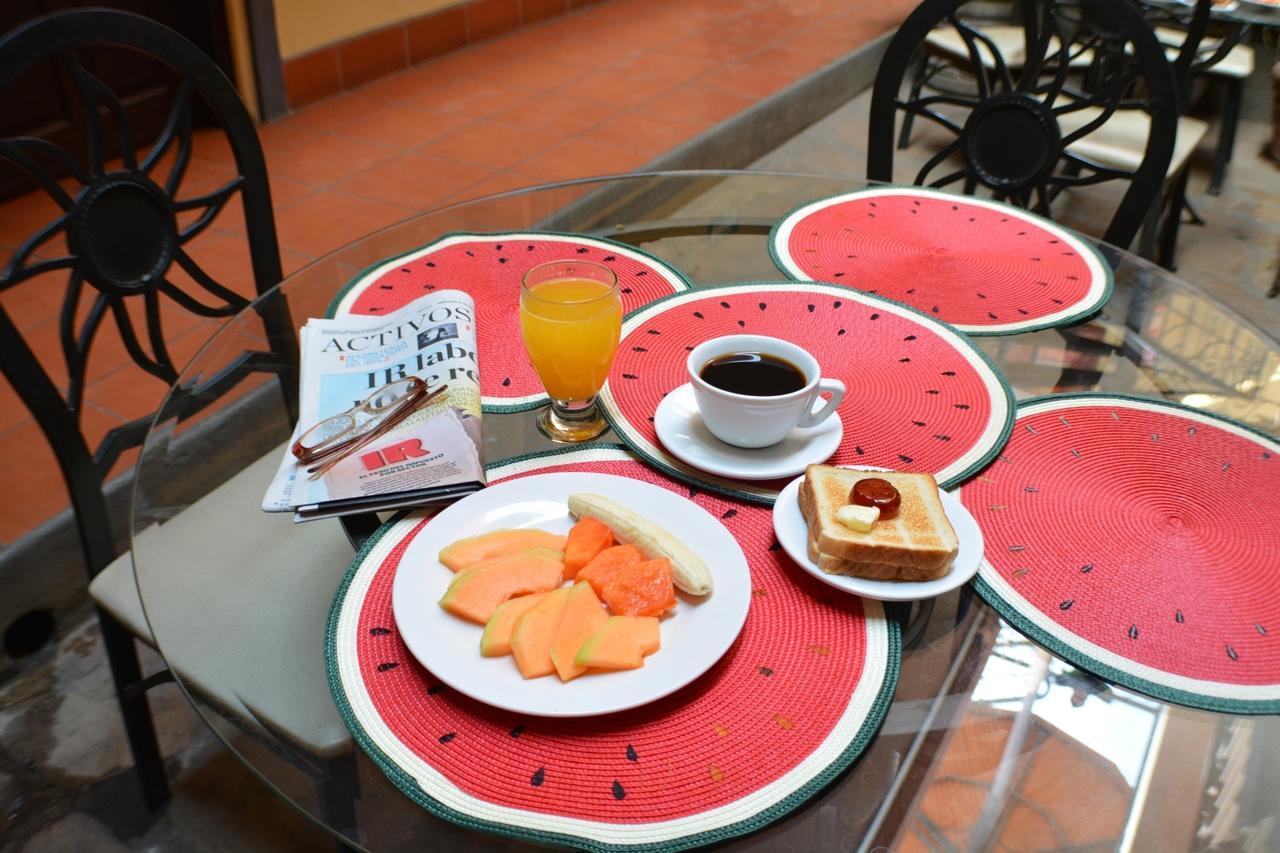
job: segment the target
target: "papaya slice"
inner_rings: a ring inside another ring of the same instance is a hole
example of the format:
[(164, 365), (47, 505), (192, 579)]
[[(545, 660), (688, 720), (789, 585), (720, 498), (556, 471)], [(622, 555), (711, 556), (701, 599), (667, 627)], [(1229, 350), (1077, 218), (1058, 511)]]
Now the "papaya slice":
[(568, 535), (565, 547), (565, 573), (567, 579), (574, 579), (579, 571), (604, 550), (614, 545), (614, 537), (612, 532), (605, 524), (592, 517), (586, 517), (577, 522)]
[(575, 664), (574, 659), (582, 644), (608, 621), (608, 615), (588, 582), (579, 582), (570, 588), (559, 624), (552, 640), (549, 652), (552, 661), (561, 680), (567, 682), (585, 673), (589, 668)]
[(539, 593), (512, 598), (497, 607), (487, 622), (480, 641), (481, 655), (487, 657), (496, 657), (511, 654), (511, 635), (518, 617), (537, 604), (550, 593)]
[(643, 665), (645, 656), (657, 651), (661, 647), (658, 619), (653, 617), (612, 616), (599, 630), (585, 641), (575, 657), (575, 663), (580, 666), (611, 670), (637, 669)]
[(614, 614), (625, 616), (648, 616), (657, 617), (676, 606), (673, 578), (668, 559), (664, 557), (628, 565), (619, 569), (605, 586), (603, 598)]
[(565, 587), (553, 591), (517, 619), (511, 637), (512, 655), (523, 677), (527, 679), (549, 675), (556, 670), (550, 655), (550, 649), (562, 616), (571, 588)]
[(484, 625), (502, 603), (515, 596), (551, 591), (561, 584), (563, 576), (563, 565), (560, 552), (542, 548), (533, 548), (486, 561), (457, 573), (438, 604), (445, 610), (461, 618)]
[(604, 549), (575, 575), (577, 579), (588, 581), (598, 596), (603, 597), (604, 588), (621, 568), (644, 561), (644, 555), (634, 545), (619, 545)]
[(556, 551), (563, 551), (566, 543), (566, 537), (535, 529), (504, 529), (456, 541), (439, 552), (438, 560), (455, 573), (487, 559), (531, 548), (546, 548)]

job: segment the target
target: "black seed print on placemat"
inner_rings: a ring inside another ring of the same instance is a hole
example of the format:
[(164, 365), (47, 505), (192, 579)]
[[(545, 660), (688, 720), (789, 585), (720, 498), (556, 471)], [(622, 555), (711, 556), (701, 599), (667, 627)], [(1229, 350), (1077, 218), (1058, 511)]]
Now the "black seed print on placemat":
[(1183, 613), (1179, 608), (1175, 612), (1175, 621), (1180, 624), (1182, 624), (1186, 621)]
[(509, 387), (510, 385), (510, 379), (509, 377), (505, 377), (501, 384), (502, 384), (503, 387)]
[(842, 304), (843, 304), (841, 300), (835, 300), (833, 303), (833, 309), (837, 309), (841, 308)]
[(910, 464), (913, 462), (913, 458), (903, 454), (898, 454), (897, 458), (906, 464)]
[(1080, 567), (1080, 572), (1087, 574), (1093, 571), (1094, 567), (1094, 563), (1089, 563), (1084, 565)]
[(947, 370), (941, 373), (942, 376), (952, 377), (956, 376), (956, 371)]
[(953, 404), (953, 407), (962, 410), (968, 410), (972, 407), (968, 404), (956, 403), (958, 404)]
[(741, 328), (745, 328), (745, 321), (741, 320), (737, 320), (737, 325)]
[(525, 730), (525, 726), (522, 724), (516, 726), (509, 731), (509, 736), (513, 738), (519, 738), (523, 734)]
[(374, 627), (368, 630), (371, 636), (383, 636), (388, 635), (392, 632), (390, 629), (383, 627)]
[(393, 290), (395, 286), (388, 284), (382, 284), (378, 287), (383, 290)]
[(446, 744), (450, 742), (456, 738), (456, 732), (450, 732), (440, 736), (437, 741), (442, 744)]
[(467, 256), (472, 257), (474, 258), (475, 256), (473, 252), (469, 250), (466, 250), (465, 253)]
[(529, 252), (534, 251), (535, 247), (535, 246), (531, 244), (526, 246), (526, 251)]
[(629, 761), (634, 762), (638, 762), (638, 756), (635, 749), (631, 744), (626, 747), (626, 756)]
[(950, 441), (951, 437), (949, 435), (941, 434), (936, 434), (932, 437), (941, 441)]
[(1139, 635), (1139, 630), (1135, 623), (1131, 625), (1128, 630), (1128, 636), (1132, 639), (1137, 639)]
[(923, 427), (927, 426), (927, 423), (922, 421), (912, 421), (913, 425), (917, 427)]
[(847, 332), (847, 330), (842, 328), (838, 330), (837, 336), (844, 336)]
[(1268, 632), (1266, 628), (1262, 625), (1258, 623), (1254, 623), (1254, 629), (1260, 634), (1258, 635), (1266, 636)]
[(399, 662), (385, 662), (377, 665), (377, 671), (381, 673), (395, 669), (399, 666)]
[(399, 270), (403, 273), (407, 273), (411, 272), (410, 268), (406, 267)]
[(912, 334), (907, 336), (902, 339), (905, 341), (913, 341), (917, 339), (916, 335)]
[(684, 348), (686, 352), (692, 352), (694, 348), (693, 346), (687, 346)]
[(581, 247), (575, 250), (579, 254), (585, 254), (589, 252), (589, 249), (585, 247)]
[(648, 272), (645, 270), (640, 270), (635, 273), (636, 277), (640, 277), (647, 276)]
[(870, 320), (874, 321), (879, 319), (880, 318), (880, 314), (878, 313), (874, 313), (870, 315)]
[(607, 262), (611, 262), (616, 260), (616, 256), (612, 255), (608, 255), (603, 258), (603, 261)]
[(501, 251), (504, 245), (500, 243), (495, 245), (495, 251)]
[(626, 795), (626, 791), (619, 781), (614, 780), (612, 787), (612, 795), (616, 800), (620, 800), (624, 799)]
[(728, 509), (722, 514), (721, 519), (727, 519), (735, 517), (739, 512), (735, 509)]
[(661, 335), (661, 331), (654, 329), (647, 330), (647, 334), (652, 335)]
[(758, 306), (761, 311), (765, 311), (767, 308), (767, 303), (763, 302), (759, 302)]
[(704, 319), (704, 315), (700, 312), (699, 311), (695, 311), (694, 313), (693, 311), (693, 316), (699, 319)]
[(910, 357), (904, 357), (899, 359), (899, 363), (908, 363), (912, 360), (911, 359)]
[(719, 303), (722, 308), (727, 309), (731, 307), (730, 303), (723, 300)]
[(926, 394), (931, 395), (936, 395), (940, 394), (940, 391), (936, 389), (930, 389), (926, 391)]
[(766, 677), (770, 677), (774, 674), (774, 670), (771, 668), (763, 666), (759, 666), (756, 668), (758, 673)]
[(864, 449), (860, 446), (855, 446), (855, 452), (859, 455), (864, 455), (865, 453)]
[(838, 272), (833, 274), (835, 278), (844, 277), (845, 273), (843, 272)]
[(506, 264), (507, 262), (507, 258), (503, 257), (499, 257), (497, 261), (501, 264)]
[(1070, 609), (1074, 603), (1074, 599), (1067, 599), (1059, 604), (1060, 611), (1066, 611)]
[(434, 696), (444, 692), (447, 688), (447, 686), (443, 684), (438, 684), (428, 687), (426, 692), (428, 696)]
[(633, 346), (633, 352), (639, 352), (644, 353), (649, 352), (647, 348), (639, 346)]
[(1238, 661), (1239, 657), (1236, 651), (1229, 643), (1225, 645), (1226, 652), (1228, 656), (1233, 661)]
[(535, 787), (541, 787), (545, 780), (545, 768), (540, 768), (531, 775), (530, 784)]
[(807, 308), (809, 312), (809, 313), (813, 313), (817, 307), (813, 304), (808, 304)]
[(773, 543), (769, 546), (768, 550), (772, 552), (772, 551), (776, 551), (781, 549), (781, 545), (779, 541), (775, 539)]
[(982, 299), (986, 299), (987, 297), (986, 295), (980, 292), (977, 292), (976, 294), (978, 298)]
[(621, 291), (624, 294), (630, 294), (634, 291), (632, 289), (628, 287), (629, 288), (622, 288)]
[(627, 373), (623, 373), (622, 378), (630, 380), (634, 380), (639, 377), (636, 375)]
[(437, 267), (435, 263), (431, 261), (427, 261), (425, 265), (430, 268), (432, 268)]

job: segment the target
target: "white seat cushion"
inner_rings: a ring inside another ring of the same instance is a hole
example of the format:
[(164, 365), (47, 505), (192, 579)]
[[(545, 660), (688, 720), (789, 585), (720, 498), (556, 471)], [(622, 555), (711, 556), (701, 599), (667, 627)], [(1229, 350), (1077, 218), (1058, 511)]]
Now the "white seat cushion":
[[(1254, 67), (1254, 51), (1249, 45), (1237, 44), (1223, 58), (1213, 65), (1200, 71), (1205, 74), (1230, 77), (1245, 78), (1252, 74)], [(1155, 31), (1159, 42), (1167, 46), (1166, 57), (1171, 62), (1176, 60), (1186, 33), (1178, 30), (1165, 27), (1157, 27)], [(1211, 57), (1221, 44), (1221, 40), (1213, 37), (1204, 37), (1198, 47), (1198, 55), (1201, 60)]]
[[(1103, 166), (1131, 171), (1138, 168), (1143, 158), (1150, 130), (1150, 118), (1146, 113), (1136, 109), (1116, 110), (1100, 127), (1067, 146), (1069, 152)], [(1178, 173), (1207, 132), (1209, 125), (1197, 119), (1184, 117), (1179, 118), (1174, 149), (1167, 176)], [(1089, 107), (1058, 116), (1060, 131), (1064, 137), (1094, 120), (1102, 113), (1101, 108)]]
[[(996, 46), (1008, 67), (1019, 68), (1025, 63), (1025, 31), (1021, 26), (999, 25), (975, 27)], [(964, 40), (954, 27), (949, 25), (932, 30), (926, 38), (927, 43), (937, 51), (964, 63), (971, 61), (969, 51)], [(992, 70), (997, 66), (990, 49), (982, 40), (975, 40), (975, 45), (985, 67)], [(1086, 50), (1071, 58), (1070, 64), (1076, 67), (1087, 66), (1092, 59), (1092, 53)], [(1052, 62), (1059, 48), (1058, 40), (1051, 37), (1047, 50), (1046, 62)]]
[[(170, 520), (142, 531), (135, 539), (147, 611), (169, 665), (189, 685), (247, 723), (282, 736), (313, 755), (325, 757), (351, 750), (350, 736), (330, 696), (324, 665), (325, 627), (334, 593), (355, 555), (338, 521), (328, 520), (295, 525), (289, 513), (266, 514), (261, 509), (262, 496), (278, 464), (283, 447), (262, 458)], [(90, 582), (90, 596), (138, 637), (154, 646), (135, 584), (131, 552), (125, 552)]]

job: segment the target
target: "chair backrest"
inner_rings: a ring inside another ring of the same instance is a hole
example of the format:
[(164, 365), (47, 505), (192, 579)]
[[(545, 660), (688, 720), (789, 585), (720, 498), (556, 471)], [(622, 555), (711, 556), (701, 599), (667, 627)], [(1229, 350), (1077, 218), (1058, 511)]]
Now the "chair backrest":
[[(913, 182), (941, 188), (963, 180), (966, 193), (985, 187), (993, 197), (1050, 215), (1049, 201), (1060, 189), (1126, 179), (1129, 185), (1102, 237), (1123, 248), (1131, 243), (1149, 209), (1159, 198), (1173, 150), (1179, 112), (1178, 92), (1173, 69), (1133, 0), (1019, 0), (1020, 22), (1025, 34), (1022, 56), (1007, 61), (997, 44), (958, 14), (966, 0), (925, 0), (908, 17), (889, 44), (873, 85), (866, 175), (870, 180), (893, 181), (895, 125), (899, 112), (930, 119), (954, 136), (920, 168)], [(903, 94), (905, 76), (934, 28), (954, 28), (971, 57), (960, 71), (972, 76), (973, 91)], [(1120, 113), (1134, 111), (1149, 115), (1149, 130), (1140, 162), (1132, 169), (1092, 162), (1068, 149)], [(1080, 56), (1091, 55), (1088, 69), (1081, 67)]]
[[(31, 21), (0, 38), (0, 100), (23, 96), (15, 82), (54, 63), (68, 84), (72, 116), (86, 136), (84, 161), (48, 139), (20, 137), (0, 138), (0, 158), (19, 170), (56, 206), (55, 218), (32, 233), (16, 237), (22, 242), (0, 274), (0, 293), (39, 277), (31, 286), (64, 288), (58, 335), (68, 383), (60, 388), (6, 311), (0, 308), (0, 367), (53, 447), (69, 491), (91, 576), (115, 557), (102, 482), (121, 452), (142, 442), (151, 417), (143, 417), (109, 431), (95, 449), (88, 446), (81, 425), (89, 354), (103, 321), (115, 323), (129, 357), (138, 368), (168, 384), (179, 377), (166, 343), (162, 301), (204, 317), (228, 317), (249, 305), (249, 299), (221, 283), (190, 255), (190, 245), (238, 195), (242, 204), (254, 285), (259, 295), (280, 282), (282, 273), (265, 163), (254, 125), (235, 89), (214, 61), (178, 33), (149, 19), (124, 12), (94, 9), (53, 14)], [(128, 111), (116, 94), (81, 61), (86, 51), (107, 48), (137, 52), (166, 67), (176, 82), (171, 105), (158, 139), (141, 154)], [(200, 98), (231, 151), (233, 177), (219, 187), (188, 190), (183, 183), (192, 159), (194, 98)], [(175, 268), (182, 271), (186, 289), (171, 282)]]

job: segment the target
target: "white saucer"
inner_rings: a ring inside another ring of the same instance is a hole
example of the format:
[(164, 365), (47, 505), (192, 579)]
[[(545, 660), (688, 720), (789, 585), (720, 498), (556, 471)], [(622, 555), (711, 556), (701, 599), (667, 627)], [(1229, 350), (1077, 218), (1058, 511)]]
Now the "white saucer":
[[(942, 506), (959, 540), (959, 551), (948, 574), (933, 581), (903, 581), (881, 580), (830, 574), (823, 571), (808, 557), (808, 528), (798, 502), (798, 491), (804, 477), (799, 477), (787, 485), (780, 493), (774, 505), (773, 518), (775, 533), (783, 549), (803, 570), (832, 587), (868, 598), (886, 601), (911, 601), (932, 598), (959, 587), (972, 578), (980, 567), (984, 551), (983, 535), (974, 518), (959, 500), (949, 492), (940, 491)], [(886, 470), (867, 466), (860, 470)]]
[(655, 413), (654, 424), (659, 439), (667, 451), (686, 464), (712, 474), (743, 480), (769, 480), (801, 474), (807, 465), (823, 462), (837, 450), (843, 437), (843, 423), (838, 413), (809, 429), (794, 429), (781, 443), (765, 448), (749, 449), (732, 446), (715, 437), (706, 426), (696, 406), (692, 385), (687, 383), (669, 393), (659, 404)]

